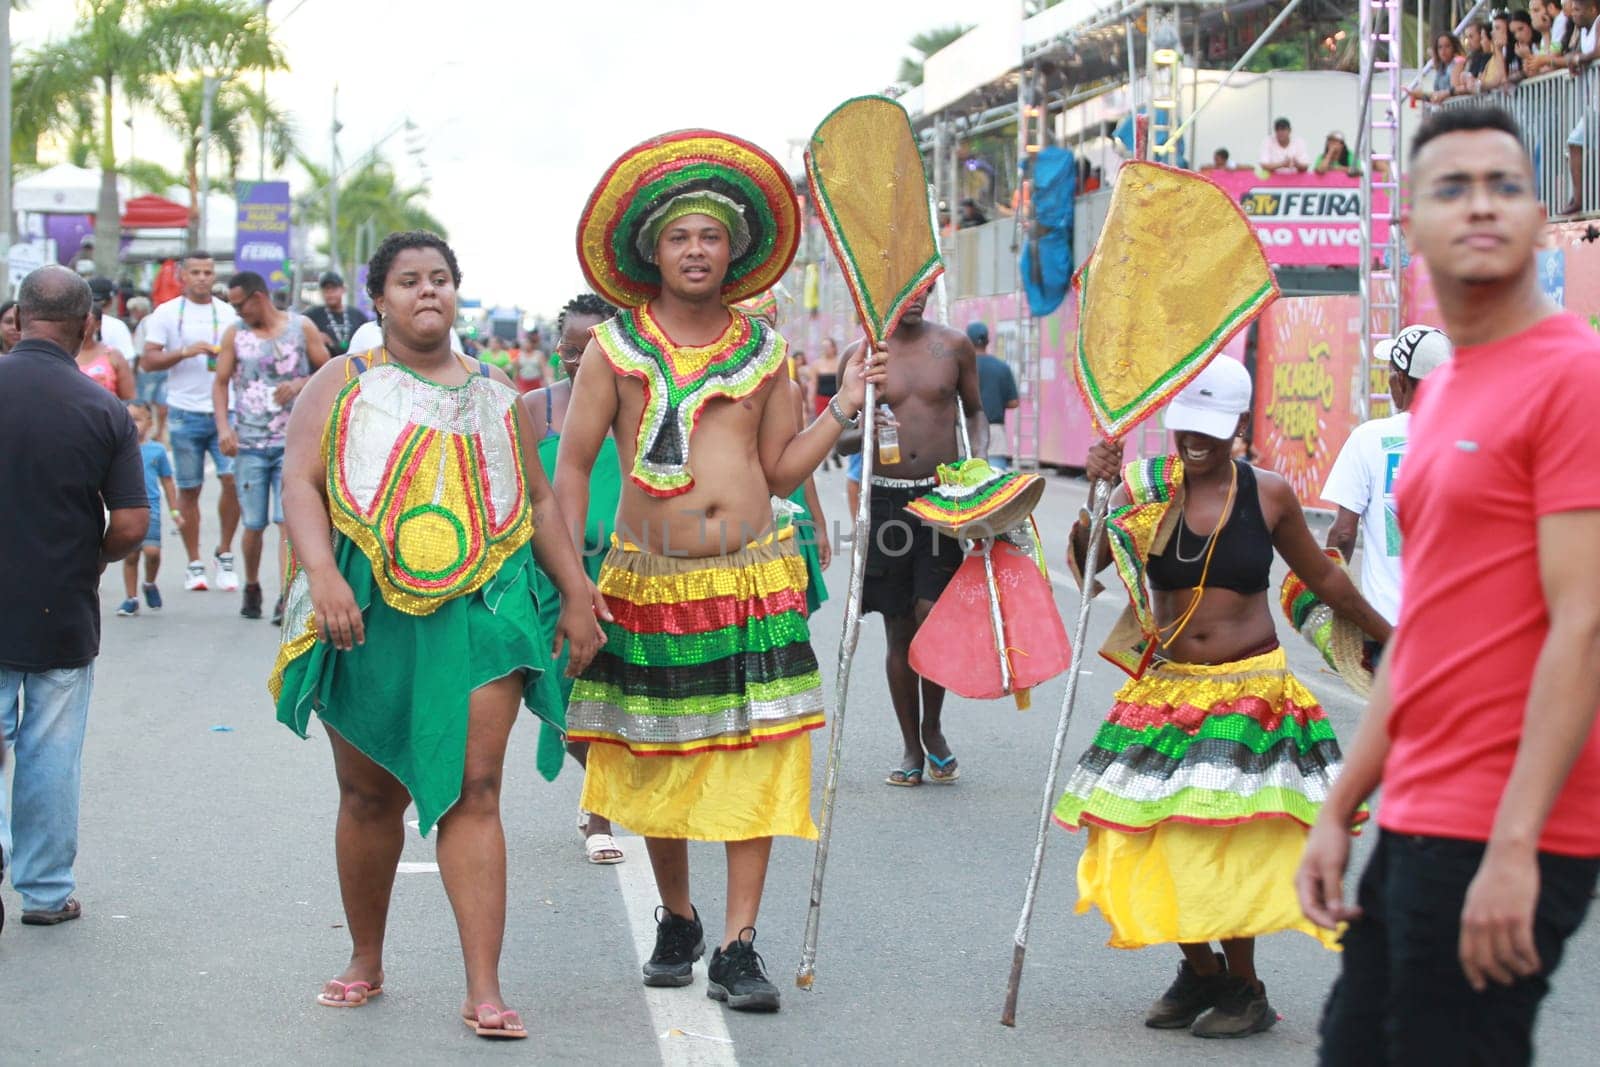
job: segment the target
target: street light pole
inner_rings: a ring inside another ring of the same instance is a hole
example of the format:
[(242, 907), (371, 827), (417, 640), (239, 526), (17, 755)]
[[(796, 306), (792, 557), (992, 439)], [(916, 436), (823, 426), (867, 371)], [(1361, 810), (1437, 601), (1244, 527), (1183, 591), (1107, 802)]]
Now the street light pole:
[[(260, 110), (257, 115), (258, 129), (258, 180), (265, 181), (266, 137), (265, 127), (267, 103), (267, 68), (263, 65), (260, 74), (260, 97), (259, 102)], [(268, 7), (271, 0), (261, 0), (261, 11), (264, 28), (270, 33), (270, 24), (268, 20)]]
[(334, 272), (341, 272), (338, 250), (338, 191), (339, 159), (337, 141), (337, 136), (341, 128), (337, 118), (337, 106), (338, 88), (336, 82), (333, 89), (332, 119), (330, 131), (330, 160), (328, 190), (329, 212), (329, 249), (330, 267)]
[(208, 237), (208, 218), (210, 143), (212, 129), (214, 100), (221, 81), (216, 74), (203, 74), (202, 91), (202, 137), (200, 147), (201, 156), (200, 167), (199, 231), (197, 245), (204, 247)]

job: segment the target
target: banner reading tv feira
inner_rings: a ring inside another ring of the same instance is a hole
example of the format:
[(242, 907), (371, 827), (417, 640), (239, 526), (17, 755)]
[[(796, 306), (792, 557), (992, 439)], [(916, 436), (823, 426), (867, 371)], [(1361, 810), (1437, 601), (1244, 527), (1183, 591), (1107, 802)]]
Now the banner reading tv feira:
[[(1362, 212), (1360, 179), (1346, 174), (1273, 174), (1263, 177), (1251, 170), (1205, 172), (1205, 176), (1224, 189), (1247, 215), (1273, 266), (1358, 266)], [(1388, 197), (1380, 191), (1374, 191), (1376, 211), (1382, 217), (1388, 210)], [(1388, 223), (1379, 222), (1375, 241), (1380, 247), (1387, 238)]]
[(270, 289), (275, 291), (289, 285), (290, 235), (291, 202), (288, 183), (281, 181), (240, 181), (236, 187), (237, 221), (234, 259), (236, 270), (257, 272), (266, 280)]

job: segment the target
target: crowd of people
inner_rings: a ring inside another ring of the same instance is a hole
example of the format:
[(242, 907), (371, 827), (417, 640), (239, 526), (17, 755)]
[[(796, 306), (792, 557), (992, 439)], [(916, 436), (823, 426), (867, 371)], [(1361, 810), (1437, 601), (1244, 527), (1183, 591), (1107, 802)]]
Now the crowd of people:
[[(499, 988), (507, 877), (499, 797), (508, 735), (525, 706), (542, 722), (539, 769), (552, 778), (569, 755), (584, 767), (579, 825), (592, 863), (622, 862), (613, 826), (642, 833), (660, 899), (645, 986), (686, 987), (709, 946), (707, 993), (737, 1011), (776, 1011), (781, 1001), (754, 943), (774, 837), (813, 838), (811, 738), (827, 711), (808, 623), (816, 574), (773, 498), (794, 497), (835, 453), (874, 454), (863, 612), (884, 616), (888, 689), (905, 751), (884, 779), (891, 786), (954, 785), (963, 772), (942, 725), (944, 690), (912, 669), (908, 650), (964, 556), (951, 536), (919, 523), (900, 552), (879, 535), (959, 461), (986, 464), (1016, 391), (981, 322), (960, 330), (929, 320), (916, 296), (885, 343), (822, 351), (804, 370), (766, 312), (741, 310), (780, 278), (798, 244), (793, 186), (766, 152), (728, 135), (691, 131), (645, 141), (606, 170), (580, 217), (580, 263), (590, 286), (556, 320), (561, 379), (527, 391), (508, 343), (461, 354), (453, 331), (462, 272), (450, 245), (426, 231), (390, 234), (367, 266), (381, 343), (361, 348), (354, 319), (278, 307), (259, 274), (235, 272), (214, 296), (214, 261), (199, 251), (184, 257), (184, 292), (137, 322), (139, 364), (166, 377), (172, 459), (151, 436), (156, 416), (108, 345), (99, 289), (62, 266), (35, 270), (21, 285), (0, 380), (0, 493), (12, 506), (0, 523), (0, 726), (17, 762), (11, 792), (0, 791), (0, 842), (30, 926), (80, 919), (74, 872), (81, 751), (100, 638), (99, 574), (120, 561), (133, 614), (140, 565), (151, 608), (164, 503), (184, 539), (189, 589), (238, 587), (231, 542), (243, 522), (243, 615), (261, 616), (263, 531), (281, 525), (296, 549), (281, 565), (281, 645), (267, 681), (279, 721), (304, 738), (316, 716), (329, 736), (339, 797), (333, 838), (352, 954), (314, 1001), (359, 1010), (384, 992), (388, 909), (410, 804), (436, 848), (466, 971), (460, 1021), (484, 1039), (525, 1038), (530, 1031)], [(1502, 110), (1438, 111), (1415, 135), (1410, 238), (1430, 269), (1448, 331), (1407, 330), (1387, 348), (1396, 415), (1354, 436), (1325, 490), (1342, 508), (1329, 541), (1348, 552), (1366, 529), (1361, 585), (1316, 543), (1289, 482), (1238, 457), (1254, 384), (1241, 363), (1217, 357), (1167, 407), (1172, 453), (1125, 464), (1119, 444), (1096, 444), (1085, 461), (1091, 480), (1112, 483), (1113, 540), (1084, 516), (1071, 528), (1067, 563), (1090, 596), (1090, 555), (1117, 566), (1131, 601), (1101, 652), (1131, 675), (1054, 807), (1058, 824), (1085, 833), (1077, 908), (1102, 912), (1117, 948), (1175, 945), (1180, 970), (1143, 1022), (1208, 1038), (1245, 1038), (1277, 1023), (1255, 955), (1259, 938), (1293, 929), (1345, 950), (1320, 1028), (1322, 1063), (1530, 1062), (1538, 1006), (1600, 878), (1600, 479), (1592, 472), (1600, 425), (1583, 411), (1600, 387), (1600, 350), (1589, 327), (1542, 296), (1534, 257), (1543, 222), (1519, 129)], [(1269, 575), (1281, 556), (1309, 598), (1365, 640), (1370, 702), (1348, 754), (1278, 642)], [(691, 890), (689, 840), (725, 845), (724, 925), (709, 934)], [(1354, 828), (1380, 781), (1379, 838), (1353, 903), (1342, 892)], [(208, 456), (222, 489), (211, 571), (201, 557), (198, 502)], [(874, 438), (860, 428), (869, 383), (885, 406)]]

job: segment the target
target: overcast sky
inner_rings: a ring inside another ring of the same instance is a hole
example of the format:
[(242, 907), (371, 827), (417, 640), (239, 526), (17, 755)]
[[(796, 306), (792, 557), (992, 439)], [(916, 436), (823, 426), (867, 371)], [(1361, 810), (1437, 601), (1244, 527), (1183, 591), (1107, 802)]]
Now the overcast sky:
[[(453, 0), (439, 5), (403, 0), (272, 0), (270, 10), (292, 70), (271, 77), (268, 90), (294, 115), (308, 156), (327, 160), (332, 91), (338, 84), (341, 155), (349, 161), (409, 116), (417, 125), (432, 186), (431, 208), (445, 225), (463, 266), (465, 295), (550, 314), (583, 286), (574, 251), (574, 228), (584, 200), (605, 167), (624, 149), (656, 133), (696, 126), (724, 130), (759, 143), (795, 172), (801, 167), (798, 147), (833, 107), (850, 96), (879, 91), (893, 80), (910, 36), (928, 28), (1015, 12), (1016, 0), (923, 0), (915, 5), (872, 0), (564, 0), (528, 3), (517, 0)], [(35, 0), (11, 17), (17, 50), (73, 31), (75, 2)], [(134, 128), (135, 153), (178, 170), (175, 145), (152, 120)], [(415, 177), (402, 132), (385, 145), (390, 158)], [(305, 179), (293, 164), (287, 177), (300, 189)]]

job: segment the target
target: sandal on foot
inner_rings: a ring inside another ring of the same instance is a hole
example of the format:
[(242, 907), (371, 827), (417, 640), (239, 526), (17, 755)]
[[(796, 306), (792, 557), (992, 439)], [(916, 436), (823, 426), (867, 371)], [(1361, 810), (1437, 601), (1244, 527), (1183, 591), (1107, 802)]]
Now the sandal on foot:
[(578, 830), (583, 837), (588, 862), (598, 865), (613, 865), (625, 861), (625, 856), (615, 839), (610, 833), (588, 834), (587, 830), (592, 813), (580, 808), (578, 814)]
[(585, 848), (588, 860), (591, 864), (602, 865), (612, 865), (624, 862), (625, 856), (612, 834), (598, 833), (585, 836)]
[[(326, 992), (318, 994), (316, 1001), (319, 1005), (335, 1008), (359, 1008), (364, 1006), (372, 999), (382, 994), (382, 987), (362, 980), (346, 983), (331, 979), (328, 984), (338, 988), (339, 999), (329, 996)], [(352, 1002), (349, 998), (352, 991), (360, 992), (361, 999)]]
[(899, 787), (916, 787), (922, 784), (924, 770), (919, 767), (913, 769), (895, 768), (885, 779), (886, 784)]
[[(489, 1002), (477, 1006), (475, 1016), (471, 1018), (462, 1015), (462, 1022), (479, 1037), (494, 1039), (523, 1039), (529, 1036), (525, 1026), (521, 1023), (519, 1014), (515, 1010), (498, 1008)], [(479, 1017), (486, 1013), (499, 1016), (500, 1025), (492, 1027), (486, 1026), (479, 1022)]]
[(929, 780), (939, 784), (952, 784), (960, 778), (960, 770), (956, 763), (956, 758), (954, 754), (942, 759), (930, 752), (927, 757), (932, 765), (928, 772)]

